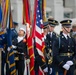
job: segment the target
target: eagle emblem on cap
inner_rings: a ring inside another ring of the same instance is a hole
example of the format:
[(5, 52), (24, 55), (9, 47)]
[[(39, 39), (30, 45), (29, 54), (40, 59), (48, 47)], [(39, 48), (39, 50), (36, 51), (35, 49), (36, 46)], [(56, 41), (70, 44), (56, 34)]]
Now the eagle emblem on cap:
[(70, 21), (68, 19), (68, 23), (70, 23)]
[(52, 22), (55, 23), (55, 21)]

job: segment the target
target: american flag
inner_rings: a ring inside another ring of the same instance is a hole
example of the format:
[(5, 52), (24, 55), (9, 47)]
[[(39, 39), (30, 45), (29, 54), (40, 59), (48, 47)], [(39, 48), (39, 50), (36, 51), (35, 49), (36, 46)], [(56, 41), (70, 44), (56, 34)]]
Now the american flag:
[(35, 35), (36, 43), (36, 47), (38, 51), (39, 55), (42, 55), (40, 56), (44, 57), (42, 50), (42, 23), (43, 25), (42, 18), (42, 14), (40, 6), (40, 0), (37, 0), (38, 5), (37, 3), (36, 16), (36, 28)]
[[(34, 29), (33, 33), (34, 35), (33, 36), (35, 39), (36, 45), (36, 49), (41, 57), (42, 57), (43, 60), (44, 56), (42, 49), (43, 45), (42, 37), (43, 39), (42, 34), (42, 24), (43, 26), (42, 17), (42, 12), (40, 0), (35, 0), (35, 6), (34, 19), (34, 27), (33, 31)], [(42, 73), (41, 69), (39, 69), (39, 75), (43, 75), (43, 71)]]

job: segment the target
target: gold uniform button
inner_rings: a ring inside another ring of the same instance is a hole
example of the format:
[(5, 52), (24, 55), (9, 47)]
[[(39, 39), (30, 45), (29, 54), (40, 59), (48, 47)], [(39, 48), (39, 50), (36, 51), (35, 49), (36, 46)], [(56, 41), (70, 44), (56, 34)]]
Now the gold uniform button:
[(70, 56), (70, 53), (67, 53), (68, 56)]
[(51, 51), (53, 50), (49, 50), (49, 53), (53, 52)]

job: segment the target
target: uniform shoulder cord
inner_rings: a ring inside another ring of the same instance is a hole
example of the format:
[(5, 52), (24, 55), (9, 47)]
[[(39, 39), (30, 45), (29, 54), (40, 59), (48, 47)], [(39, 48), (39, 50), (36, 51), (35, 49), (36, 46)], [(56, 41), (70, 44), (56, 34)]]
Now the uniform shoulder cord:
[(60, 41), (61, 43), (60, 39), (60, 35), (59, 38), (59, 50), (60, 48)]

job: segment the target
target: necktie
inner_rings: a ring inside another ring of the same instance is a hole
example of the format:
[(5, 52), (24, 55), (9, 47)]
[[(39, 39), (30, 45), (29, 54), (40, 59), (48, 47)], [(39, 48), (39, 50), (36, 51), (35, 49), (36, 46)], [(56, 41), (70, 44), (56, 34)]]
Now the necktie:
[(50, 37), (52, 38), (52, 33), (50, 33)]
[(67, 34), (67, 39), (69, 43), (69, 36)]

